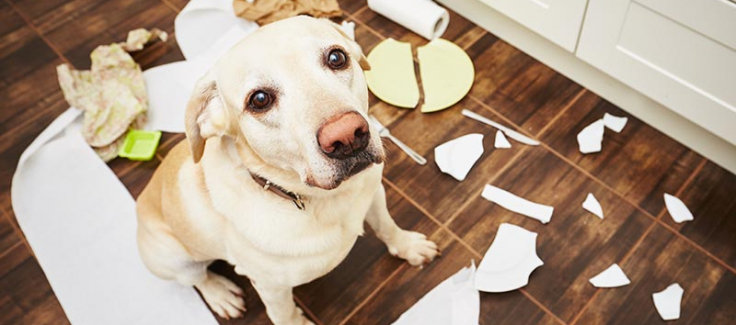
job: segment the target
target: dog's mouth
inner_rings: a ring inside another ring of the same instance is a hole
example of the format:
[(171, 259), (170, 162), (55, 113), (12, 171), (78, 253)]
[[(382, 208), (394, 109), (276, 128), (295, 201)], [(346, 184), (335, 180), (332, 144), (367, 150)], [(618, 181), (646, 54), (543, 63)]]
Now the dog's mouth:
[(352, 157), (341, 160), (336, 160), (333, 164), (335, 172), (333, 177), (327, 184), (323, 184), (317, 181), (312, 177), (307, 177), (306, 184), (309, 186), (316, 187), (327, 190), (331, 190), (337, 188), (345, 181), (353, 176), (358, 174), (374, 164), (380, 164), (384, 162), (384, 156), (369, 149), (361, 152)]

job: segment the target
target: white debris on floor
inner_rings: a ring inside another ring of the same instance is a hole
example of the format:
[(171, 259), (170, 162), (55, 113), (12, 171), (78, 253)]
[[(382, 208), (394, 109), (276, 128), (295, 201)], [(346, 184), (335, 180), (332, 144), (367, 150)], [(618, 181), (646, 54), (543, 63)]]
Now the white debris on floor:
[(611, 288), (624, 286), (630, 284), (630, 281), (619, 265), (614, 263), (608, 268), (594, 277), (589, 280), (592, 285), (599, 288)]
[(693, 215), (684, 203), (678, 198), (672, 195), (665, 193), (664, 198), (665, 204), (669, 213), (674, 221), (678, 223), (681, 223), (685, 221), (689, 221), (694, 219)]
[(679, 319), (680, 316), (681, 302), (684, 290), (678, 283), (674, 283), (666, 288), (665, 290), (655, 293), (652, 295), (655, 307), (662, 319), (666, 321)]
[(450, 175), (459, 181), (463, 181), (473, 166), (482, 155), (484, 151), (483, 144), (483, 134), (473, 133), (449, 141), (435, 148), (435, 161), (442, 172)]
[(584, 154), (592, 153), (601, 151), (604, 132), (604, 129), (607, 128), (617, 133), (621, 132), (627, 123), (628, 119), (627, 117), (619, 117), (605, 112), (604, 117), (595, 121), (578, 133), (577, 138), (580, 152)]
[(510, 143), (507, 139), (502, 131), (498, 130), (497, 131), (495, 136), (494, 147), (497, 148), (504, 149), (511, 148), (511, 144)]
[(603, 211), (601, 205), (592, 193), (589, 193), (586, 198), (584, 202), (582, 203), (582, 207), (586, 210), (592, 213), (601, 219), (605, 218), (604, 217)]
[(486, 185), (481, 195), (482, 197), (503, 207), (509, 210), (538, 220), (544, 224), (548, 223), (551, 219), (554, 208), (550, 206), (532, 202), (501, 189), (491, 185)]
[(475, 288), (485, 292), (505, 292), (518, 289), (528, 284), (530, 275), (535, 269), (544, 264), (536, 252), (536, 242), (537, 234), (515, 225), (504, 223), (499, 226), (496, 237), (479, 265), (475, 278)]

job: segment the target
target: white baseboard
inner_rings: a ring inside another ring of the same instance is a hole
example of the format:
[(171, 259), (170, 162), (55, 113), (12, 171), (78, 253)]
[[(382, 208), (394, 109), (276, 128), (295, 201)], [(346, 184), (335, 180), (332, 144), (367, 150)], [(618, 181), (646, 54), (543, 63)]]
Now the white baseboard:
[(736, 174), (736, 146), (702, 128), (644, 95), (579, 59), (573, 54), (565, 50), (477, 0), (436, 0), (512, 45), (624, 110), (717, 164)]

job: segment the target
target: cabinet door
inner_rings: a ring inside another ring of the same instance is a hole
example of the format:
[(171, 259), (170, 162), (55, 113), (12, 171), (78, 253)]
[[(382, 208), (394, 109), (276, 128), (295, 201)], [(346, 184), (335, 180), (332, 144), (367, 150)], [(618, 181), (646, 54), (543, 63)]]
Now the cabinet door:
[(569, 51), (574, 52), (585, 10), (586, 4), (588, 0), (479, 0), (482, 2), (548, 39)]
[(576, 55), (587, 62), (733, 144), (736, 144), (736, 3), (725, 0), (590, 0)]

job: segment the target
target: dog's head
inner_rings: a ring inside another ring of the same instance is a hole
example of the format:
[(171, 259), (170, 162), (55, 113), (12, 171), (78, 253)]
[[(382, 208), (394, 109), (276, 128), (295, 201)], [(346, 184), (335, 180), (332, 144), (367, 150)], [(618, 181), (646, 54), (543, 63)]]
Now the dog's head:
[(213, 137), (231, 137), (264, 163), (288, 172), (296, 172), (304, 184), (324, 189), (334, 189), (347, 179), (373, 164), (382, 162), (384, 154), (380, 138), (367, 121), (368, 95), (363, 71), (370, 68), (358, 44), (344, 33), (339, 26), (329, 21), (300, 16), (284, 20), (264, 26), (244, 39), (227, 52), (198, 83), (186, 111), (186, 132), (195, 162), (199, 161), (203, 154), (206, 139)]

